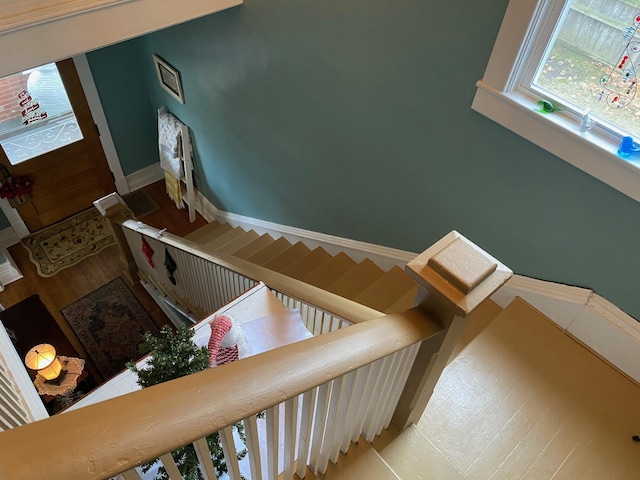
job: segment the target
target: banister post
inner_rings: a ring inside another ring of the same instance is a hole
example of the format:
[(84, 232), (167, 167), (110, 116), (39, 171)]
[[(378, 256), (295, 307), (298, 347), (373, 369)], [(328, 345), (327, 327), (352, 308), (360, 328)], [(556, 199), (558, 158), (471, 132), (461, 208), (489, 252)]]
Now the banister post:
[(456, 231), (452, 231), (406, 265), (406, 271), (420, 286), (416, 304), (427, 308), (433, 319), (441, 323), (444, 329), (443, 334), (422, 342), (421, 346), (393, 416), (393, 424), (401, 430), (420, 420), (435, 387), (467, 323), (469, 314), (475, 309), (512, 276), (513, 272), (496, 259), (478, 247)]
[(124, 274), (131, 284), (137, 283), (137, 267), (132, 253), (127, 242), (121, 225), (124, 220), (136, 218), (128, 207), (125, 202), (118, 194), (114, 192), (93, 202), (95, 206), (102, 215), (106, 217), (112, 229), (116, 243), (120, 253), (120, 261)]

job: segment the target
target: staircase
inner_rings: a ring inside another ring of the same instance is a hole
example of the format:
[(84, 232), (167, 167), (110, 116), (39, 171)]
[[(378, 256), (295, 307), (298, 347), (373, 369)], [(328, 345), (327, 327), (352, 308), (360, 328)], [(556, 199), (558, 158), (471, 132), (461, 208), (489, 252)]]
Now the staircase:
[[(342, 254), (333, 256), (324, 251), (215, 223), (191, 236), (191, 242), (126, 219), (121, 226), (135, 264), (166, 287), (166, 272), (153, 270), (140, 251), (142, 234), (157, 254), (156, 265), (169, 250), (179, 266), (177, 288), (191, 287), (197, 304), (212, 312), (250, 288), (259, 288), (290, 308), (297, 308), (310, 321), (321, 319), (322, 326), (313, 338), (249, 357), (219, 369), (213, 369), (5, 432), (0, 437), (0, 463), (5, 471), (26, 473), (11, 478), (41, 478), (35, 471), (60, 472), (45, 478), (106, 478), (160, 454), (165, 465), (173, 463), (164, 453), (194, 438), (197, 446), (213, 431), (221, 431), (228, 448), (234, 448), (229, 425), (239, 419), (252, 426), (257, 413), (266, 410), (267, 478), (278, 478), (278, 458), (285, 462), (286, 478), (294, 478), (293, 471), (306, 478), (395, 480), (399, 479), (562, 478), (604, 478), (635, 479), (640, 468), (637, 443), (632, 440), (640, 423), (640, 387), (589, 351), (518, 297), (503, 310), (490, 300), (478, 305), (467, 319), (453, 318), (452, 326), (442, 331), (447, 322), (430, 318), (427, 306), (377, 318), (378, 311), (339, 297), (368, 298), (369, 304), (390, 312), (410, 291), (396, 288), (402, 277), (378, 272), (368, 260), (357, 264)], [(461, 250), (454, 231), (408, 264), (423, 288), (435, 288), (425, 262), (436, 252)], [(31, 450), (23, 448), (31, 438), (48, 438), (55, 434), (58, 439), (33, 462)], [(379, 427), (391, 413), (401, 416), (399, 426), (414, 423), (401, 432)], [(438, 381), (432, 394), (422, 388), (432, 377)], [(390, 396), (402, 395), (393, 412), (388, 410)], [(427, 399), (413, 416), (405, 406), (419, 404), (422, 397)], [(303, 419), (298, 430), (294, 420), (301, 405)], [(404, 381), (408, 365), (419, 374)], [(86, 462), (58, 462), (59, 458), (90, 459)], [(436, 378), (431, 373), (428, 357), (438, 366)], [(335, 323), (337, 317), (351, 322), (347, 329)], [(155, 420), (140, 428), (140, 415)], [(419, 341), (427, 357), (415, 357)], [(283, 439), (279, 441), (279, 419), (284, 420)], [(127, 470), (124, 478), (140, 479), (134, 471)], [(205, 245), (212, 253), (201, 252), (193, 244)], [(371, 293), (376, 285), (387, 285), (377, 294)], [(309, 465), (324, 475), (315, 475), (305, 467)], [(294, 459), (295, 441), (302, 447)], [(334, 328), (325, 333), (324, 321)], [(345, 456), (342, 442), (351, 447)], [(123, 266), (129, 266), (129, 258), (122, 258)], [(228, 260), (235, 255), (238, 259), (234, 265)]]
[(399, 267), (395, 266), (386, 272), (368, 259), (357, 263), (344, 253), (339, 253), (333, 256), (321, 247), (311, 249), (301, 242), (293, 244), (283, 237), (275, 239), (269, 234), (260, 235), (253, 230), (246, 231), (240, 227), (233, 227), (228, 224), (214, 221), (184, 237), (198, 244), (204, 250), (210, 253), (225, 253), (320, 288), (384, 313), (389, 314), (400, 312), (412, 307), (418, 290), (417, 284)]

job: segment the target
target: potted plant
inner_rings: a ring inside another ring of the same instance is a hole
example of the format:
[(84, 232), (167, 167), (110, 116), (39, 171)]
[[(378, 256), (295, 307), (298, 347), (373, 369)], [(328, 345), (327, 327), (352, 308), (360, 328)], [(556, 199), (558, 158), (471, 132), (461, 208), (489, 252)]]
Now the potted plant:
[[(127, 367), (138, 376), (138, 384), (143, 388), (204, 370), (209, 367), (209, 354), (206, 347), (199, 347), (192, 341), (195, 331), (186, 327), (180, 327), (175, 332), (168, 326), (164, 326), (160, 331), (160, 337), (154, 337), (148, 331), (144, 336), (139, 348), (142, 353), (152, 351), (145, 367), (139, 368), (132, 362), (127, 363)], [(200, 480), (204, 479), (198, 467), (199, 462), (193, 445), (189, 444), (174, 451), (172, 455), (184, 480)], [(214, 433), (206, 437), (213, 463), (219, 476), (224, 472), (228, 472), (218, 433)], [(155, 477), (158, 480), (170, 479), (164, 467), (160, 467)], [(239, 423), (233, 426), (245, 444), (244, 427)], [(141, 465), (143, 473), (147, 473), (159, 460)], [(238, 453), (238, 459), (243, 459), (247, 452), (244, 448)]]

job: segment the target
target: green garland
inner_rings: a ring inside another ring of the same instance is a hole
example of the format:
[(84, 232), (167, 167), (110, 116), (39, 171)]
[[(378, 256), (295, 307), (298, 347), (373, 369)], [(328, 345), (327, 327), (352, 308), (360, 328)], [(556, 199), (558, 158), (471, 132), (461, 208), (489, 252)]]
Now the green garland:
[[(168, 326), (164, 326), (160, 331), (160, 337), (154, 337), (148, 332), (144, 334), (143, 341), (139, 346), (140, 352), (152, 352), (146, 367), (139, 369), (134, 362), (128, 362), (127, 367), (138, 376), (137, 384), (144, 388), (204, 370), (209, 367), (209, 354), (206, 347), (199, 347), (192, 341), (195, 331), (186, 327), (181, 327), (175, 332)], [(198, 466), (199, 462), (193, 445), (189, 444), (171, 453), (184, 480), (205, 480)], [(227, 466), (217, 432), (206, 437), (213, 463), (218, 475), (227, 472)], [(164, 467), (159, 467), (155, 480), (171, 480)], [(246, 446), (246, 440), (242, 423), (237, 423), (233, 427)], [(141, 465), (143, 473), (147, 473), (158, 461), (158, 459)], [(244, 448), (238, 454), (238, 460), (243, 459), (247, 452)]]

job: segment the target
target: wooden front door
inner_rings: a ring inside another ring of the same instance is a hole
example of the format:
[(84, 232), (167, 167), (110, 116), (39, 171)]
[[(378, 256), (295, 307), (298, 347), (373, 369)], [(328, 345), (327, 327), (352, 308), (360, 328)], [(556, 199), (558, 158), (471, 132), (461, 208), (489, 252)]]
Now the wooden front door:
[[(36, 231), (92, 206), (93, 201), (115, 190), (113, 177), (109, 169), (96, 126), (94, 122), (72, 59), (55, 63), (72, 109), (70, 122), (68, 114), (62, 114), (63, 120), (56, 120), (56, 114), (42, 118), (44, 100), (39, 100), (36, 94), (32, 94), (25, 88), (17, 93), (22, 114), (21, 123), (28, 126), (19, 127), (29, 131), (25, 134), (11, 132), (5, 135), (5, 144), (0, 139), (0, 162), (6, 166), (12, 177), (27, 175), (33, 182), (32, 197), (24, 203), (15, 205), (30, 232)], [(54, 147), (46, 146), (47, 152), (35, 154), (28, 151), (32, 144), (48, 142), (52, 144), (55, 140), (58, 144)], [(47, 122), (53, 124), (52, 131), (36, 138), (29, 129), (42, 129)], [(27, 159), (15, 159), (21, 154)], [(7, 135), (14, 135), (7, 140)], [(47, 107), (52, 111), (55, 107)]]

